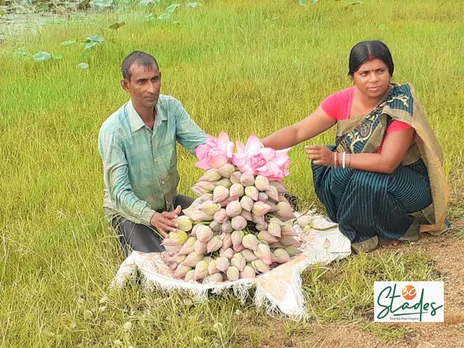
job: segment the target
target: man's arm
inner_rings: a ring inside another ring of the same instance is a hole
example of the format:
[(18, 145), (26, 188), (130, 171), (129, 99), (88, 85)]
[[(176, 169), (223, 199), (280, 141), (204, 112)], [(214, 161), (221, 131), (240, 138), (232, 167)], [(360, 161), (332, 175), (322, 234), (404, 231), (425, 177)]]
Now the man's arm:
[(176, 138), (179, 143), (190, 152), (195, 156), (195, 149), (197, 146), (205, 143), (207, 135), (191, 118), (180, 102), (174, 99), (173, 102), (173, 106), (176, 117)]
[(152, 217), (155, 212), (145, 201), (141, 200), (133, 193), (128, 174), (128, 164), (123, 149), (123, 144), (116, 136), (106, 131), (101, 131), (99, 135), (99, 149), (103, 162), (104, 178), (105, 184), (109, 192), (114, 211), (115, 210), (125, 217), (136, 223), (141, 223), (150, 226)]

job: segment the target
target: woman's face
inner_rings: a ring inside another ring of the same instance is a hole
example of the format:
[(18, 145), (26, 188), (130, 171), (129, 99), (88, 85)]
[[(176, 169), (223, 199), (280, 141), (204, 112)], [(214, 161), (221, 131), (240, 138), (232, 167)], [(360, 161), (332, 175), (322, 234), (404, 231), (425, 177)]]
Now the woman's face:
[(382, 97), (386, 93), (389, 88), (390, 84), (390, 79), (391, 77), (386, 64), (382, 60), (378, 59), (374, 59), (361, 65), (359, 69), (353, 74), (353, 81), (355, 85), (362, 94), (370, 98), (375, 98)]

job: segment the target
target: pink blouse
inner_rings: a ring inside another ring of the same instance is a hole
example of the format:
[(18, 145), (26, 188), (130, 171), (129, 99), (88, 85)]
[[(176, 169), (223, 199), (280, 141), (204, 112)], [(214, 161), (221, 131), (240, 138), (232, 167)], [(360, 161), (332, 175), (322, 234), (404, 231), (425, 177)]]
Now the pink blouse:
[[(322, 102), (321, 106), (324, 111), (327, 115), (335, 120), (345, 120), (350, 118), (350, 114), (354, 95), (356, 87), (353, 86), (333, 94), (328, 97)], [(400, 121), (394, 120), (387, 129), (386, 134), (391, 133), (410, 128), (412, 127), (406, 123)], [(378, 153), (381, 153), (383, 143), (379, 148)]]

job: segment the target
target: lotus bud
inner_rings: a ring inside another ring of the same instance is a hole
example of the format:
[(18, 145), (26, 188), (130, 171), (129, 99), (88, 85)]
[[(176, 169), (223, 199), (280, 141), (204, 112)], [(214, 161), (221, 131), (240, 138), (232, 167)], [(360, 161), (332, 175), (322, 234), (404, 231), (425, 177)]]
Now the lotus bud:
[(194, 280), (194, 276), (195, 270), (191, 269), (192, 270), (188, 271), (184, 278), (184, 280), (188, 282), (188, 281), (192, 281)]
[(273, 243), (269, 244), (270, 249), (273, 250), (280, 248), (285, 248), (282, 244), (278, 243)]
[(222, 240), (222, 247), (223, 249), (227, 249), (231, 247), (232, 245), (232, 235), (229, 233), (225, 233), (223, 232), (220, 236), (220, 237)]
[(224, 233), (233, 233), (231, 232), (235, 229), (232, 228), (231, 222), (232, 221), (228, 220), (226, 221), (222, 224), (221, 231)]
[(237, 252), (241, 252), (241, 251), (245, 250), (245, 246), (244, 248), (243, 244), (241, 244), (236, 248), (234, 250), (237, 254)]
[(246, 261), (249, 262), (253, 261), (259, 258), (254, 254), (254, 252), (249, 249), (244, 249), (241, 253), (241, 254)]
[(223, 208), (221, 209), (215, 213), (214, 213), (213, 217), (214, 221), (215, 221), (220, 224), (224, 223), (228, 218), (227, 214), (226, 209)]
[(238, 201), (240, 199), (237, 197), (232, 197), (228, 196), (230, 197), (220, 203), (221, 204), (221, 208), (225, 208), (230, 202), (234, 201)]
[(207, 252), (210, 253), (211, 253), (218, 250), (222, 247), (222, 241), (218, 235), (214, 236), (213, 237), (207, 244)]
[(220, 232), (222, 227), (222, 224), (217, 222), (218, 221), (212, 220), (209, 226), (209, 228), (214, 232)]
[(222, 272), (226, 272), (229, 267), (230, 264), (228, 258), (224, 257), (220, 257), (216, 259), (216, 266), (217, 270), (221, 271)]
[(254, 203), (251, 197), (250, 197), (246, 195), (241, 198), (240, 203), (243, 209), (249, 212), (251, 212)]
[(211, 256), (207, 256), (202, 259), (205, 260), (207, 263), (208, 261), (208, 264), (213, 260)]
[(195, 251), (194, 248), (193, 244), (192, 246), (187, 247), (183, 247), (179, 250), (178, 255), (188, 255), (193, 252)]
[(174, 278), (179, 279), (184, 278), (189, 271), (192, 270), (192, 267), (187, 266), (183, 264), (179, 264), (177, 268), (174, 273)]
[(302, 215), (296, 219), (297, 223), (301, 228), (305, 228), (311, 221), (312, 223), (313, 218), (311, 216), (307, 215)]
[(251, 212), (244, 210), (243, 209), (240, 215), (241, 216), (247, 221), (252, 221), (252, 216)]
[(263, 230), (258, 233), (257, 237), (259, 241), (264, 241), (268, 243), (274, 243), (278, 242), (278, 240), (275, 236), (271, 235), (268, 231)]
[(244, 188), (241, 184), (237, 183), (234, 183), (230, 188), (230, 196), (233, 197), (237, 197), (239, 198), (243, 196), (244, 194)]
[(259, 192), (258, 196), (258, 200), (266, 203), (269, 199), (268, 195), (267, 194), (263, 192)]
[(207, 193), (213, 192), (214, 188), (215, 190), (216, 185), (215, 183), (206, 181), (200, 181), (195, 184), (195, 186), (206, 191), (207, 191)]
[(281, 248), (274, 250), (273, 254), (276, 260), (276, 262), (281, 264), (290, 261), (290, 257), (286, 250)]
[(203, 261), (198, 262), (196, 266), (195, 267), (194, 280), (201, 280), (205, 278), (208, 274), (208, 264), (206, 261), (202, 260)]
[(216, 186), (213, 191), (213, 202), (216, 203), (221, 202), (228, 198), (229, 196), (229, 189), (222, 186)]
[(281, 240), (280, 238), (280, 243), (284, 246), (300, 246), (301, 244), (302, 243), (298, 241), (292, 236), (282, 236)]
[(232, 218), (233, 217), (240, 215), (241, 211), (242, 211), (242, 207), (239, 201), (233, 201), (228, 204), (225, 210), (226, 210), (226, 212), (227, 216)]
[(194, 249), (197, 254), (199, 255), (201, 254), (205, 254), (207, 251), (207, 243), (201, 242), (198, 240), (197, 240), (194, 245)]
[(169, 233), (167, 238), (165, 238), (161, 244), (161, 245), (165, 245), (176, 246), (182, 245), (187, 241), (188, 237), (187, 233), (186, 232), (179, 229)]
[(258, 201), (259, 191), (255, 188), (257, 187), (251, 186), (247, 186), (249, 187), (245, 187), (245, 195), (251, 197), (254, 201)]
[(190, 267), (195, 267), (198, 262), (203, 260), (204, 259), (204, 255), (202, 254), (198, 254), (194, 251), (190, 253), (182, 263), (181, 265), (184, 265)]
[(269, 189), (270, 190), (265, 191), (265, 192), (269, 198), (276, 202), (279, 202), (279, 194), (277, 190), (274, 186), (270, 186)]
[(235, 166), (229, 163), (226, 163), (217, 169), (217, 171), (222, 177), (226, 178), (230, 178), (231, 174), (235, 171)]
[(244, 257), (239, 253), (236, 253), (230, 262), (232, 266), (236, 267), (239, 271), (243, 271), (246, 265), (246, 261)]
[(295, 256), (301, 253), (301, 250), (297, 248), (299, 247), (293, 246), (286, 246), (288, 247), (284, 247), (284, 249), (289, 255), (291, 257)]
[(279, 217), (284, 219), (284, 221), (295, 218), (295, 216), (292, 208), (290, 204), (285, 202), (279, 202), (277, 205), (277, 209), (278, 209), (276, 213)]
[(268, 227), (268, 224), (266, 223), (262, 224), (256, 224), (255, 227), (258, 231), (266, 231)]
[(209, 227), (204, 225), (199, 225), (202, 226), (196, 233), (197, 239), (198, 240), (201, 242), (206, 243), (213, 237), (213, 232)]
[(182, 255), (176, 254), (178, 255), (175, 255), (169, 258), (168, 260), (171, 262), (179, 264), (183, 262), (186, 258), (186, 255)]
[(281, 227), (278, 223), (274, 221), (270, 221), (270, 222), (268, 225), (268, 231), (272, 236), (280, 238), (281, 236)]
[(208, 274), (211, 275), (217, 273), (219, 273), (219, 271), (216, 267), (216, 260), (213, 260), (209, 262), (208, 267)]
[(256, 251), (258, 246), (258, 240), (253, 234), (249, 234), (245, 236), (244, 236), (242, 240), (242, 243), (244, 247), (254, 251)]
[(231, 237), (232, 243), (234, 250), (239, 247), (242, 243), (243, 238), (244, 236), (244, 232), (241, 230), (237, 230), (233, 232), (232, 231)]
[(200, 187), (196, 185), (195, 185), (191, 187), (192, 192), (193, 192), (198, 196), (200, 196), (204, 194), (206, 194), (211, 191), (209, 191)]
[(271, 256), (271, 252), (269, 247), (268, 245), (263, 243), (259, 243), (257, 249), (255, 253), (263, 262), (269, 265), (272, 264)]
[(268, 204), (259, 201), (254, 203), (252, 210), (253, 213), (258, 216), (263, 216), (271, 210), (271, 208)]
[(231, 225), (234, 230), (242, 230), (247, 226), (247, 222), (243, 217), (239, 215), (240, 216), (236, 216), (231, 219)]
[(274, 222), (278, 224), (280, 226), (281, 226), (285, 223), (283, 221), (278, 218), (274, 217), (270, 219), (269, 222)]
[(254, 180), (255, 182), (254, 176), (250, 174), (243, 173), (240, 178), (240, 183), (245, 187), (254, 185)]
[(221, 186), (228, 189), (230, 188), (232, 184), (230, 180), (225, 178), (222, 179), (216, 182), (216, 186)]
[(276, 212), (278, 209), (277, 210), (277, 205), (273, 202), (270, 200), (265, 204), (268, 204), (270, 207), (271, 208), (269, 212), (272, 213), (272, 212)]
[(189, 237), (188, 237), (187, 241), (183, 244), (181, 249), (179, 250), (179, 254), (184, 255), (188, 255), (181, 252), (185, 249), (191, 247), (193, 247), (196, 240), (196, 237), (191, 237), (193, 236)]
[(255, 278), (256, 277), (256, 273), (254, 269), (250, 266), (248, 266), (248, 265), (244, 267), (243, 271), (240, 272), (239, 275), (241, 279), (251, 278)]
[(292, 225), (287, 224), (283, 224), (285, 225), (281, 226), (281, 236), (298, 236), (298, 234), (297, 232)]
[(229, 178), (232, 183), (232, 184), (236, 184), (240, 183), (240, 179), (242, 174), (240, 171), (235, 171), (237, 172), (232, 173), (230, 177), (231, 178)]
[(220, 249), (220, 256), (222, 257), (226, 257), (227, 259), (231, 259), (234, 255), (235, 254), (234, 250), (233, 250), (230, 248), (226, 249)]
[(226, 274), (229, 281), (234, 281), (239, 279), (239, 270), (236, 268), (238, 267), (230, 266), (227, 270)]
[(280, 194), (287, 193), (288, 191), (284, 184), (282, 182), (278, 181), (272, 181), (268, 184), (270, 184), (270, 186), (274, 186)]
[(217, 169), (213, 168), (212, 168), (208, 170), (204, 173), (204, 175), (197, 181), (202, 182), (206, 181), (211, 182), (216, 181), (221, 179), (221, 174), (219, 174)]
[(221, 209), (221, 207), (219, 203), (214, 203), (211, 201), (207, 201), (203, 203), (199, 209), (201, 211), (205, 213), (205, 214), (212, 215)]
[(284, 202), (289, 204), (289, 203), (288, 199), (283, 196), (279, 195), (279, 202)]
[(251, 262), (251, 267), (255, 269), (257, 271), (261, 273), (266, 273), (270, 270), (269, 266), (260, 259), (258, 259), (256, 260)]
[(269, 190), (269, 180), (265, 177), (261, 175), (258, 175), (255, 180), (255, 187), (260, 191), (264, 191), (262, 192)]
[(171, 252), (172, 254), (176, 254), (182, 249), (183, 245), (174, 246), (170, 246), (166, 245), (164, 247), (167, 252)]
[(206, 279), (203, 280), (203, 284), (208, 283), (218, 283), (223, 281), (223, 275), (220, 273), (216, 273), (211, 275), (210, 275), (204, 278)]
[(264, 218), (264, 216), (259, 216), (253, 213), (252, 214), (252, 220), (255, 224), (259, 224), (262, 225), (266, 224), (266, 222)]
[(184, 215), (177, 218), (176, 221), (178, 225), (178, 229), (182, 230), (186, 232), (190, 231), (192, 228), (192, 221), (189, 217)]

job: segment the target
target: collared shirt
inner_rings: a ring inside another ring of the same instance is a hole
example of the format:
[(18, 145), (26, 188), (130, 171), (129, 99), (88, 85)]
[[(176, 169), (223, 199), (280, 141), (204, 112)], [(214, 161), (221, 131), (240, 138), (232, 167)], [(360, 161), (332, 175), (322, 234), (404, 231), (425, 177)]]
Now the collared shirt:
[(206, 133), (200, 129), (190, 117), (180, 102), (171, 96), (160, 95), (156, 108), (156, 116), (153, 130), (146, 126), (130, 101), (124, 105), (104, 122), (99, 132), (99, 151), (103, 161), (104, 181), (105, 187), (103, 204), (109, 221), (115, 216), (119, 215), (134, 222), (149, 225), (151, 218), (155, 211), (159, 212), (172, 209), (172, 205), (176, 195), (179, 178), (177, 167), (177, 160), (176, 141), (193, 154), (196, 147), (206, 142)]

